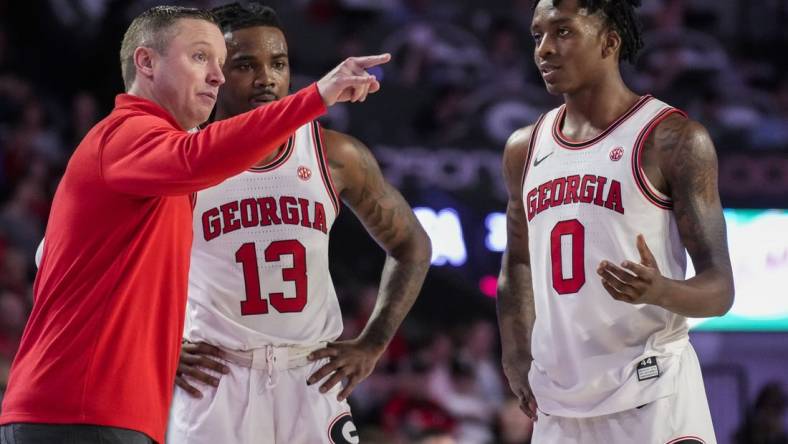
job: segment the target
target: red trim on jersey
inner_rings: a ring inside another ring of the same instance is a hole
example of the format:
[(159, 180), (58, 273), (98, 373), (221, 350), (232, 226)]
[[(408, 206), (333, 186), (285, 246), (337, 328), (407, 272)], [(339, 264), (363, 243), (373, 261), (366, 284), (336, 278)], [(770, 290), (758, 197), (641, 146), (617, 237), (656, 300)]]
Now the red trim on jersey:
[(538, 131), (546, 115), (542, 114), (539, 118), (535, 124), (530, 138), (528, 150), (526, 157), (525, 164), (521, 180), (521, 190), (523, 190), (526, 177), (528, 170), (530, 169), (531, 161), (533, 155), (537, 137), (538, 135)]
[(701, 438), (697, 436), (693, 436), (689, 435), (687, 436), (682, 436), (674, 439), (666, 443), (667, 444), (675, 444), (681, 441), (681, 440), (690, 439), (694, 439), (700, 441), (701, 443), (706, 444), (706, 441)]
[(194, 210), (196, 206), (197, 200), (197, 194), (198, 193), (194, 192), (189, 195), (192, 210)]
[(338, 216), (341, 208), (333, 180), (330, 173), (330, 169), (328, 165), (325, 144), (323, 140), (323, 129), (317, 121), (313, 121), (313, 136), (314, 144), (322, 179), (334, 207), (336, 216)]
[(258, 173), (269, 172), (276, 169), (287, 162), (294, 151), (294, 145), (295, 135), (291, 135), (288, 140), (284, 149), (280, 151), (279, 155), (277, 156), (271, 161), (262, 166), (254, 166), (249, 168), (248, 171)]
[(652, 188), (642, 167), (642, 154), (645, 143), (652, 131), (663, 121), (672, 114), (677, 113), (685, 117), (687, 115), (682, 111), (672, 107), (669, 107), (659, 112), (651, 121), (646, 124), (637, 137), (634, 148), (631, 155), (631, 164), (633, 176), (636, 184), (642, 195), (650, 202), (661, 209), (672, 210), (673, 206), (672, 200), (660, 197), (658, 192)]
[(585, 141), (576, 141), (564, 136), (561, 129), (566, 111), (566, 106), (565, 104), (560, 107), (557, 115), (553, 124), (552, 133), (554, 139), (558, 145), (571, 150), (583, 149), (592, 146), (599, 142), (621, 125), (630, 117), (654, 97), (650, 95), (644, 95), (628, 110), (611, 124), (609, 127), (596, 136)]

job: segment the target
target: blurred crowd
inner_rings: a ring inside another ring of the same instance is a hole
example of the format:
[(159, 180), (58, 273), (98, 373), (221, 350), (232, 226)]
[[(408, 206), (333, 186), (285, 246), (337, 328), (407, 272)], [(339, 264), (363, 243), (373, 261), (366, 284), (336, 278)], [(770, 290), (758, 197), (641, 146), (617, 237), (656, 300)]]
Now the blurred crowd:
[[(490, 0), (483, 2), (448, 0), (272, 0), (288, 31), (295, 88), (305, 85), (345, 56), (384, 51), (392, 52), (395, 60), (380, 73), (385, 89), (366, 106), (336, 106), (326, 118), (327, 126), (353, 134), (370, 144), (499, 150), (509, 134), (559, 102), (546, 94), (531, 60), (531, 0)], [(132, 16), (161, 1), (97, 0), (0, 0), (0, 394), (32, 303), (33, 256), (44, 231), (53, 194), (69, 156), (89, 128), (111, 109), (114, 95), (122, 90), (117, 54), (123, 33)], [(788, 1), (765, 2), (697, 0), (645, 0), (641, 9), (646, 46), (634, 66), (624, 65), (625, 78), (638, 92), (648, 92), (683, 109), (709, 129), (720, 151), (788, 151), (788, 39)], [(466, 316), (437, 331), (423, 316), (407, 322), (375, 372), (350, 398), (363, 435), (368, 442), (407, 442), (528, 443), (531, 425), (510, 396), (500, 369), (495, 319), (487, 315)], [(346, 338), (360, 330), (374, 303), (375, 286), (352, 285), (339, 289), (346, 312)], [(778, 428), (769, 439), (747, 434), (747, 428), (772, 412), (785, 412), (785, 393), (773, 387), (756, 403), (738, 438), (740, 443), (786, 443), (785, 431)], [(352, 264), (359, 258), (340, 256), (341, 268), (367, 273), (358, 280), (373, 283), (380, 270)], [(177, 4), (211, 7), (222, 1), (172, 1)]]
[[(356, 388), (350, 399), (354, 417), (364, 442), (379, 443), (501, 443), (510, 444), (529, 443), (533, 424), (520, 410), (517, 401), (511, 396), (502, 374), (497, 353), (499, 348), (496, 325), (493, 320), (480, 318), (454, 327), (437, 329), (411, 322), (406, 324), (394, 339), (379, 363), (376, 371)], [(363, 327), (374, 305), (377, 289), (371, 285), (360, 289), (356, 303), (345, 311), (345, 331), (342, 338), (354, 338)]]

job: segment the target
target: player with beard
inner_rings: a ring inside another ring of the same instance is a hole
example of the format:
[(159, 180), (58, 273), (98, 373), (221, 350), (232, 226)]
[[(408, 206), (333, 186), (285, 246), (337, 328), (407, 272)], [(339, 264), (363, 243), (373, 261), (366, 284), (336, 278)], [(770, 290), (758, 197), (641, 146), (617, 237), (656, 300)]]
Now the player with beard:
[[(369, 375), (419, 293), (430, 262), (430, 242), (404, 198), (385, 181), (369, 149), (352, 136), (324, 129), (315, 121), (298, 129), (275, 153), (262, 159), (255, 167), (197, 194), (194, 212), (195, 238), (192, 251), (186, 327), (168, 434), (169, 443), (280, 443), (359, 442), (346, 399), (359, 382)], [(216, 120), (222, 120), (285, 97), (291, 82), (286, 38), (274, 11), (253, 1), (244, 6), (236, 3), (214, 9), (224, 32), (229, 54), (224, 69), (226, 81), (217, 99)], [(334, 342), (342, 331), (342, 317), (328, 267), (329, 232), (340, 208), (340, 198), (356, 214), (371, 235), (387, 253), (375, 309), (362, 333), (351, 341)], [(193, 381), (206, 381), (209, 385), (198, 390)]]

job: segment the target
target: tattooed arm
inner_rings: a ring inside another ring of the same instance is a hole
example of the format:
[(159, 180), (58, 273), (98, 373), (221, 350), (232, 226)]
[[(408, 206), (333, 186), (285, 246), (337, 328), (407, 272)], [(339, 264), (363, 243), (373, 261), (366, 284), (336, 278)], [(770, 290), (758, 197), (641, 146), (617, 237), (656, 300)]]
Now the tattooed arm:
[(687, 316), (698, 317), (719, 316), (725, 314), (733, 303), (734, 289), (732, 272), (727, 243), (726, 230), (718, 189), (718, 167), (715, 149), (706, 129), (698, 123), (675, 115), (662, 122), (657, 128), (652, 138), (653, 148), (658, 154), (660, 168), (667, 184), (666, 194), (671, 196), (680, 236), (694, 264), (697, 276), (685, 281), (674, 281), (671, 290), (666, 292), (661, 305), (668, 310)]
[(316, 351), (312, 354), (311, 359), (329, 358), (330, 362), (310, 377), (308, 382), (312, 384), (332, 373), (331, 377), (320, 387), (324, 393), (345, 377), (349, 381), (339, 395), (339, 399), (345, 399), (357, 384), (371, 373), (375, 364), (412, 306), (420, 290), (430, 264), (431, 252), (430, 241), (408, 204), (399, 192), (385, 181), (378, 165), (368, 148), (356, 139), (342, 133), (326, 130), (324, 134), (328, 161), (337, 190), (343, 200), (362, 222), (369, 233), (386, 252), (387, 256), (382, 273), (377, 301), (372, 314), (361, 334), (354, 340), (329, 344), (326, 349)]
[(694, 264), (697, 275), (687, 280), (674, 280), (663, 277), (642, 235), (636, 239), (642, 262), (625, 261), (623, 266), (629, 273), (608, 262), (602, 262), (598, 271), (608, 292), (616, 299), (632, 303), (651, 303), (682, 315), (692, 317), (722, 316), (731, 308), (734, 296), (733, 278), (727, 245), (725, 222), (719, 197), (717, 178), (718, 173), (716, 153), (710, 137), (702, 125), (674, 114), (659, 124), (644, 146), (644, 169), (650, 181), (661, 191), (671, 197), (680, 237)]
[(382, 349), (386, 346), (415, 300), (419, 292), (430, 263), (431, 253), (430, 240), (409, 205), (398, 191), (386, 182), (376, 161), (367, 147), (355, 138), (339, 133), (327, 130), (325, 134), (329, 163), (340, 188), (340, 196), (361, 221), (369, 233), (386, 252), (387, 256), (381, 279), (377, 304), (365, 329), (361, 334), (361, 338)]
[(509, 196), (507, 207), (507, 244), (503, 256), (497, 295), (497, 311), (503, 351), (502, 356), (502, 365), (512, 391), (519, 398), (520, 408), (530, 417), (536, 420), (536, 401), (532, 394), (528, 380), (528, 374), (532, 360), (531, 349), (531, 334), (535, 319), (534, 299), (530, 263), (528, 240), (528, 231), (522, 195), (522, 185), (521, 180), (526, 163), (530, 139), (534, 127), (527, 127), (514, 133), (507, 143), (503, 157), (503, 172)]

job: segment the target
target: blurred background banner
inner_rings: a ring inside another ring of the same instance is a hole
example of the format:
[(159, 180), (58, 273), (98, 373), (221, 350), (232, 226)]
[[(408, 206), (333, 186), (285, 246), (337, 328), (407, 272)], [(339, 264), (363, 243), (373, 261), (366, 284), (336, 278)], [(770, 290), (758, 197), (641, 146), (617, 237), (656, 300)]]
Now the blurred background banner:
[[(433, 266), (419, 300), (375, 372), (350, 399), (363, 442), (419, 442), (432, 437), (451, 436), (460, 443), (528, 443), (531, 426), (511, 398), (500, 368), (494, 296), (505, 236), (506, 195), (501, 176), (501, 152), (508, 136), (562, 101), (547, 94), (532, 60), (531, 0), (271, 0), (287, 30), (294, 90), (306, 85), (346, 56), (387, 51), (394, 55), (392, 62), (376, 72), (384, 89), (362, 105), (336, 105), (323, 119), (325, 126), (354, 135), (371, 147), (389, 180), (404, 193), (433, 240)], [(640, 12), (646, 45), (634, 65), (622, 65), (626, 82), (637, 92), (652, 95), (682, 109), (708, 128), (718, 150), (720, 182), (737, 293), (733, 310), (722, 319), (692, 320), (692, 339), (702, 364), (719, 443), (788, 443), (785, 390), (788, 385), (788, 45), (788, 0), (644, 0)], [(98, 0), (0, 0), (0, 390), (3, 386), (32, 302), (33, 255), (44, 231), (53, 194), (68, 158), (87, 130), (112, 109), (114, 96), (122, 90), (118, 51), (123, 34), (133, 16), (161, 1)], [(384, 255), (349, 212), (344, 211), (332, 232), (331, 267), (345, 317), (345, 338), (360, 331), (373, 306)], [(171, 1), (178, 5), (212, 7), (223, 1)]]

